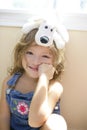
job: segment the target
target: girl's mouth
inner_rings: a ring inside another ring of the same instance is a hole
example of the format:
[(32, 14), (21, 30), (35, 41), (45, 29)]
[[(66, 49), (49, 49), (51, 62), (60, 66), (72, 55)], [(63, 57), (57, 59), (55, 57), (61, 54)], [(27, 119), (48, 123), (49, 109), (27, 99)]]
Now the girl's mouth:
[(38, 67), (35, 67), (27, 66), (34, 71), (38, 71)]

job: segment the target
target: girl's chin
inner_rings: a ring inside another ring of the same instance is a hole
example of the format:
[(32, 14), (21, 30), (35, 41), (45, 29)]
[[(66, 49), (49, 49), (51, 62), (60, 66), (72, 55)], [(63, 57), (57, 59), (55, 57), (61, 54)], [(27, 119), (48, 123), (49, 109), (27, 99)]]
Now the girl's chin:
[(38, 72), (37, 74), (35, 73), (28, 73), (27, 71), (27, 75), (31, 78), (35, 78), (35, 79), (39, 78)]
[(32, 78), (37, 79), (38, 77), (39, 76), (31, 75), (29, 76)]

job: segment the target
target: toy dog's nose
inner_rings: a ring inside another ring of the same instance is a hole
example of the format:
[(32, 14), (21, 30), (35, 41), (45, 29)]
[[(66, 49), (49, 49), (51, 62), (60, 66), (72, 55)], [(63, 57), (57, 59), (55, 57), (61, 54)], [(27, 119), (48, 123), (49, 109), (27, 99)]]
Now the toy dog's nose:
[(50, 39), (46, 36), (44, 36), (40, 38), (41, 43), (47, 44), (49, 40)]

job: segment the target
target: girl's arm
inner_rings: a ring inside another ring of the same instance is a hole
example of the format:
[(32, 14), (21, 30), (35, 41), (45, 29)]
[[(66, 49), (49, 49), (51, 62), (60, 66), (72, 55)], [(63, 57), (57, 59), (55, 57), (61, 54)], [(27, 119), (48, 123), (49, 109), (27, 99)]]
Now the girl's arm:
[(50, 87), (49, 86), (49, 82), (48, 78), (46, 74), (42, 73), (40, 77), (37, 85), (36, 90), (33, 97), (30, 107), (29, 116), (29, 124), (34, 127), (39, 127), (43, 125), (43, 124), (47, 119), (52, 112), (56, 104), (56, 103), (59, 99), (63, 91), (63, 89), (60, 83), (56, 82), (52, 83)]
[(7, 79), (5, 79), (5, 82), (4, 80), (1, 93), (0, 102), (0, 130), (10, 130), (10, 113), (8, 105), (6, 101), (6, 88), (8, 87), (6, 83), (7, 83)]

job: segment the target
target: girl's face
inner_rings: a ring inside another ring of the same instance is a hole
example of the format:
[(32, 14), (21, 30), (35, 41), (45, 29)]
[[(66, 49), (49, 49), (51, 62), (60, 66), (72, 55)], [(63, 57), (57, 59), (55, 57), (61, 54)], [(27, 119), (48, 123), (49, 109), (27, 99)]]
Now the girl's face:
[(52, 53), (50, 49), (49, 48), (37, 45), (33, 45), (29, 47), (26, 51), (22, 59), (22, 65), (26, 73), (27, 74), (32, 78), (38, 78), (39, 76), (39, 67), (40, 65), (46, 63), (44, 64), (49, 64), (53, 65), (54, 58)]

